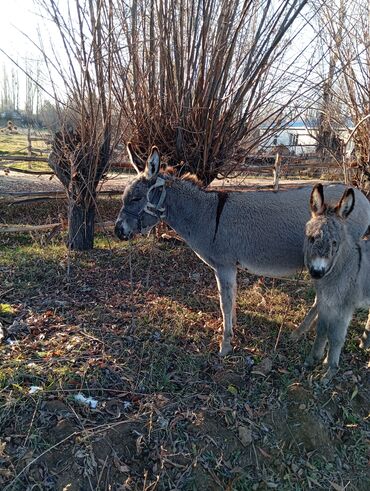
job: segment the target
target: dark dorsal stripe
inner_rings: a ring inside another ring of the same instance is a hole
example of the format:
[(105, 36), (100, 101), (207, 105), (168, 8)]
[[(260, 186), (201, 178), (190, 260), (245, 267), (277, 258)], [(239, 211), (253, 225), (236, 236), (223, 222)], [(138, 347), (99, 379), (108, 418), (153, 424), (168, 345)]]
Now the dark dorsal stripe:
[(362, 257), (362, 250), (361, 248), (357, 243), (356, 247), (359, 255), (358, 264), (358, 268), (357, 275), (359, 272), (361, 267)]
[(223, 209), (227, 200), (229, 196), (227, 192), (223, 191), (217, 191), (218, 201), (217, 205), (216, 218), (215, 232), (214, 233), (213, 242), (215, 241), (218, 230), (219, 224)]

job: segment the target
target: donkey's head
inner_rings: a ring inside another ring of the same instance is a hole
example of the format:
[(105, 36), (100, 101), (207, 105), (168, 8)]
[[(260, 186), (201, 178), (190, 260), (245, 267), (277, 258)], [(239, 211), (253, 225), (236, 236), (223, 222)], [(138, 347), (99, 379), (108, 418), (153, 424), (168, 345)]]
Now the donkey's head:
[(355, 198), (353, 189), (347, 189), (344, 193), (340, 201), (334, 206), (325, 205), (323, 187), (320, 183), (313, 187), (310, 200), (311, 214), (311, 219), (306, 225), (306, 229), (304, 249), (305, 264), (313, 278), (321, 278), (330, 272), (335, 264), (341, 247), (346, 237), (346, 228), (345, 221), (352, 211), (354, 206)]
[(160, 155), (157, 147), (152, 147), (150, 155), (146, 162), (144, 171), (140, 173), (139, 168), (142, 162), (133, 150), (129, 143), (127, 148), (131, 163), (139, 175), (130, 183), (126, 187), (123, 196), (123, 205), (119, 213), (115, 226), (115, 233), (119, 239), (126, 240), (131, 238), (138, 233), (148, 233), (164, 216), (164, 202), (166, 193), (165, 186), (165, 180), (159, 175), (160, 167)]

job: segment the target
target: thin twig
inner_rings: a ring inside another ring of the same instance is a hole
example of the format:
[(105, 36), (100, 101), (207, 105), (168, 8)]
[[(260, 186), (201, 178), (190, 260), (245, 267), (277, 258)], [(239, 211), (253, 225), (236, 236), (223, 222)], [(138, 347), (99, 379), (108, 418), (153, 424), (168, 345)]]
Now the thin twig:
[(152, 233), (152, 238), (150, 246), (150, 248), (149, 263), (146, 276), (145, 284), (145, 288), (148, 289), (149, 289), (150, 278), (152, 270), (153, 259), (154, 255), (154, 247), (156, 242), (156, 238), (154, 233)]
[(132, 253), (133, 247), (132, 242), (133, 241), (129, 240), (128, 250), (129, 254), (129, 272), (130, 288), (130, 292), (131, 314), (131, 323), (130, 332), (131, 334), (135, 332), (136, 327), (135, 318), (135, 308), (134, 287), (133, 275), (132, 260)]

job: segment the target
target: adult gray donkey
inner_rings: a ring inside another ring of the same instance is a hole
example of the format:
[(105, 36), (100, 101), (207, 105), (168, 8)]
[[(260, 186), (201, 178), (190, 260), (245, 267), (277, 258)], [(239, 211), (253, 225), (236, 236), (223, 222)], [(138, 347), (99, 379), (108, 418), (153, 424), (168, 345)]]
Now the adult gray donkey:
[[(353, 189), (347, 189), (336, 206), (327, 205), (324, 200), (323, 186), (319, 184), (313, 188), (310, 201), (312, 218), (306, 225), (306, 234), (304, 246), (304, 255), (305, 263), (314, 281), (317, 297), (318, 319), (315, 340), (311, 351), (304, 365), (311, 367), (323, 358), (326, 344), (328, 342), (328, 354), (324, 363), (328, 368), (322, 380), (330, 380), (337, 371), (339, 366), (339, 358), (351, 319), (356, 308), (370, 307), (370, 240), (355, 240), (348, 231), (349, 219), (354, 211), (355, 202), (357, 198)], [(363, 347), (370, 347), (370, 314), (361, 343)]]
[[(161, 219), (180, 235), (200, 258), (214, 270), (220, 295), (220, 302), (223, 318), (223, 335), (219, 354), (224, 355), (232, 350), (231, 342), (235, 317), (237, 268), (241, 267), (256, 275), (278, 277), (291, 275), (304, 268), (303, 249), (305, 224), (309, 218), (308, 202), (311, 189), (306, 187), (278, 192), (266, 191), (237, 192), (205, 191), (193, 179), (177, 177), (160, 169), (160, 156), (157, 148), (153, 146), (143, 173), (138, 172), (139, 159), (130, 145), (128, 149), (133, 166), (139, 174), (124, 190), (123, 205), (116, 222), (115, 233), (122, 240), (131, 239), (135, 234), (149, 232)], [(350, 232), (356, 239), (362, 236), (370, 222), (370, 205), (365, 196), (356, 190), (356, 205), (348, 224)], [(345, 189), (343, 185), (328, 186), (327, 194), (330, 200), (337, 201)], [(300, 328), (302, 332), (308, 329), (317, 316), (315, 303)]]

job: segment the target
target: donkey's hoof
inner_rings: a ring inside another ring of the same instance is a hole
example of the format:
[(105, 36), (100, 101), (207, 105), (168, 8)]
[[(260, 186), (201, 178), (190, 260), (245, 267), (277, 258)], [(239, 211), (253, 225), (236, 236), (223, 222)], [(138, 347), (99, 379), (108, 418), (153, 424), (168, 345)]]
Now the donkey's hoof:
[(310, 355), (305, 359), (304, 363), (304, 367), (308, 369), (312, 369), (313, 368), (318, 364), (319, 361), (320, 360), (315, 357), (311, 355)]
[(324, 386), (325, 385), (329, 384), (337, 373), (338, 372), (338, 368), (333, 367), (329, 367), (328, 369), (321, 378), (321, 382)]
[(225, 343), (220, 346), (219, 356), (223, 357), (227, 355), (232, 352), (233, 347), (232, 349), (231, 343)]
[(297, 341), (302, 337), (302, 333), (300, 332), (299, 328), (296, 329), (290, 333), (289, 337), (291, 341)]
[(365, 337), (364, 335), (361, 339), (359, 345), (361, 349), (366, 349), (370, 348), (370, 334)]

